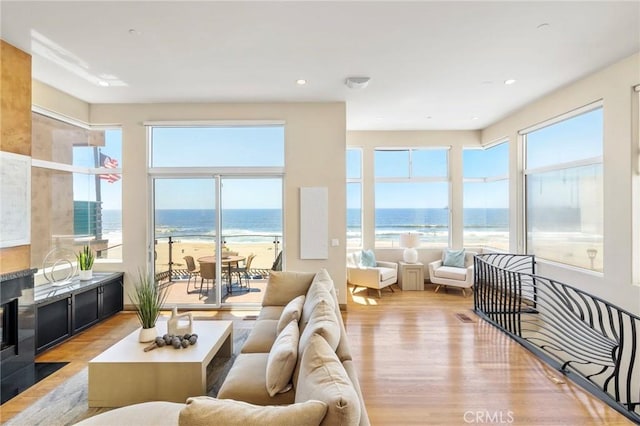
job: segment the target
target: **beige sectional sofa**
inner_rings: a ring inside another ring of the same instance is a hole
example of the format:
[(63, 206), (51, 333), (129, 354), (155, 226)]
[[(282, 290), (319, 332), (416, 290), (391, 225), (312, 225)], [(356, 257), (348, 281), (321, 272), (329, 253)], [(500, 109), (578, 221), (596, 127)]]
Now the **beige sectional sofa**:
[(263, 306), (254, 328), (249, 335), (218, 393), (218, 398), (198, 397), (189, 399), (186, 404), (155, 402), (139, 404), (110, 411), (81, 422), (82, 426), (120, 424), (125, 420), (129, 424), (232, 425), (236, 424), (249, 425), (341, 425), (364, 426), (370, 424), (352, 358), (333, 283), (325, 269), (317, 273), (291, 272), (271, 272), (263, 300)]

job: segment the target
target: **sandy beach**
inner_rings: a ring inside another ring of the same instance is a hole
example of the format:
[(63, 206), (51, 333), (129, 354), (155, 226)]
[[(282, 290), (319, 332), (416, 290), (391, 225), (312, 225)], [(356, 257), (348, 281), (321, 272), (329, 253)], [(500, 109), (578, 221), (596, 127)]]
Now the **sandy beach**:
[[(241, 256), (247, 257), (252, 253), (256, 255), (252, 263), (251, 268), (262, 269), (271, 269), (277, 255), (274, 244), (270, 243), (245, 243), (235, 242), (232, 244), (227, 244), (227, 248), (232, 251), (236, 252)], [(205, 256), (210, 256), (215, 255), (215, 246), (213, 242), (201, 242), (181, 241), (172, 244), (171, 256), (173, 263), (173, 267), (177, 269), (186, 269), (186, 264), (183, 258), (188, 255), (192, 256), (196, 262), (198, 258)], [(159, 271), (168, 268), (169, 260), (169, 247), (168, 243), (159, 242), (156, 246), (156, 269)]]

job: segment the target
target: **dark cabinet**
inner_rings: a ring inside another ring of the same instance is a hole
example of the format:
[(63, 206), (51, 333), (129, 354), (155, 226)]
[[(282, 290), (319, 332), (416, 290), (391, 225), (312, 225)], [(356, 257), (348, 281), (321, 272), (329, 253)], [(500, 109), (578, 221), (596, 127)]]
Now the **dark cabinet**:
[(48, 285), (35, 287), (36, 315), (36, 353), (39, 353), (65, 340), (79, 332), (122, 310), (123, 306), (123, 273), (94, 273), (94, 279), (90, 281), (83, 281), (73, 280), (69, 285), (58, 287)]
[(70, 337), (72, 333), (71, 326), (71, 297), (66, 297), (48, 303), (44, 303), (37, 306), (36, 317), (36, 354), (65, 340)]

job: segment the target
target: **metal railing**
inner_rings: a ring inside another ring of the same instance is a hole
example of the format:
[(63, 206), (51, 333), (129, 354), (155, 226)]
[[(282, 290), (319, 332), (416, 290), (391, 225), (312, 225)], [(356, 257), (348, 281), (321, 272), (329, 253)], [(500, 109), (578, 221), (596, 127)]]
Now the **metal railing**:
[[(154, 244), (157, 248), (160, 240), (166, 240), (168, 260), (167, 269), (160, 270), (156, 269), (155, 277), (156, 281), (171, 281), (174, 279), (182, 279), (188, 275), (186, 268), (175, 267), (178, 262), (174, 262), (174, 244), (180, 243), (182, 239), (195, 239), (204, 242), (211, 241), (212, 255), (215, 248), (215, 235), (193, 235), (165, 236), (156, 238)], [(282, 242), (282, 236), (278, 235), (264, 234), (243, 234), (241, 235), (223, 235), (221, 240), (224, 245), (231, 244), (236, 240), (240, 238), (247, 239), (265, 239), (265, 243), (254, 241), (252, 244), (266, 245), (273, 244), (273, 251), (274, 261), (276, 261)], [(249, 272), (253, 271), (262, 275), (266, 273), (267, 269), (252, 267)], [(182, 253), (176, 257), (182, 260)]]
[(477, 314), (506, 333), (554, 367), (636, 423), (640, 423), (640, 360), (637, 354), (637, 346), (640, 339), (640, 317), (576, 288), (551, 279), (535, 275), (535, 256), (507, 254), (483, 254), (475, 257), (474, 309)]

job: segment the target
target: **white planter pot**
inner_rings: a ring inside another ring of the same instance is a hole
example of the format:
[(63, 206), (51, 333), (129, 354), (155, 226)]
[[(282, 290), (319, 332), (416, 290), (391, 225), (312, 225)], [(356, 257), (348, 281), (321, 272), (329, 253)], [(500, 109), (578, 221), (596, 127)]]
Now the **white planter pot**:
[(79, 270), (78, 273), (79, 278), (81, 281), (85, 281), (93, 279), (92, 278), (92, 270)]
[(155, 326), (151, 328), (142, 328), (140, 331), (139, 338), (139, 342), (145, 343), (148, 342), (154, 341), (157, 336), (157, 330)]

